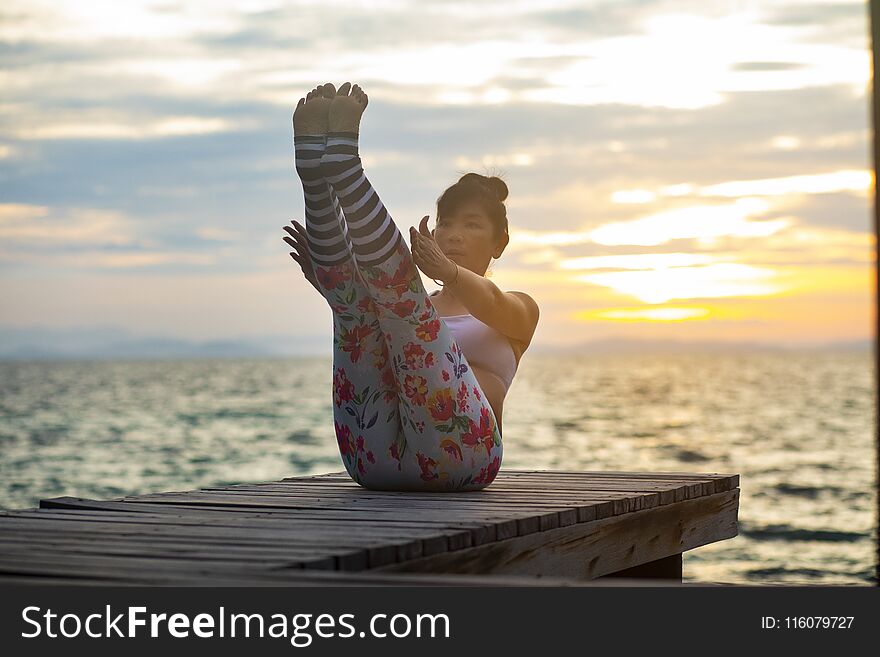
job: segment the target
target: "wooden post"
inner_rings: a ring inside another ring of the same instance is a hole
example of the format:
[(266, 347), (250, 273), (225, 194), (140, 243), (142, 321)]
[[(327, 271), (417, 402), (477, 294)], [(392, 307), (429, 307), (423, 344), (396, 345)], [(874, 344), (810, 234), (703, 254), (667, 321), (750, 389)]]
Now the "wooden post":
[[(877, 131), (880, 124), (880, 97), (876, 81), (876, 73), (880, 65), (880, 55), (878, 55), (878, 42), (880, 42), (880, 0), (870, 0), (870, 11), (872, 51), (872, 107), (873, 143), (874, 199), (875, 264), (875, 332), (874, 336), (875, 378), (875, 390), (877, 394), (875, 401), (875, 408), (880, 408), (880, 336), (880, 321), (878, 317), (876, 290), (880, 290), (880, 271), (877, 266), (877, 240), (880, 240), (880, 207), (878, 207), (877, 180), (878, 162), (880, 158), (880, 143), (878, 139)], [(878, 423), (875, 438), (876, 457), (875, 462), (875, 482), (880, 478), (880, 423)], [(875, 581), (880, 582), (880, 541), (876, 541)], [(877, 496), (877, 517), (880, 517), (880, 496)]]
[(662, 579), (674, 581), (680, 583), (682, 580), (682, 555), (680, 553), (602, 576), (596, 579), (623, 578)]

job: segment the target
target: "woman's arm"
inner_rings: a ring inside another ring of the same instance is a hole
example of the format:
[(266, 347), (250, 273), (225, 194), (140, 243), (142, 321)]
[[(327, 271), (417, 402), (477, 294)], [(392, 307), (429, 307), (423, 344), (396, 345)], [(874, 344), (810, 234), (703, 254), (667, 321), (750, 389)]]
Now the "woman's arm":
[(490, 280), (463, 267), (457, 266), (458, 273), (441, 280), (474, 317), (508, 337), (518, 340), (526, 344), (530, 342), (536, 328), (539, 316), (539, 309), (536, 303), (528, 294), (521, 292), (503, 292)]
[[(474, 317), (508, 337), (528, 344), (533, 336), (539, 317), (539, 308), (530, 296), (521, 292), (503, 292), (490, 280), (463, 267), (459, 266), (442, 253), (432, 235), (410, 228), (413, 258), (417, 266), (430, 277), (439, 279), (471, 313)], [(426, 218), (422, 222), (423, 229)]]

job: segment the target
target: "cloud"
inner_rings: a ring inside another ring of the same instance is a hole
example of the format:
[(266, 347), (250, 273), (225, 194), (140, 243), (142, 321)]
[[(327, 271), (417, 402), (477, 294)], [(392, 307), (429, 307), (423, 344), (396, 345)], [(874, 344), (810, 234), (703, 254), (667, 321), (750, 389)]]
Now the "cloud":
[(10, 136), (21, 139), (30, 140), (69, 139), (149, 139), (193, 135), (200, 135), (231, 131), (235, 129), (240, 129), (245, 126), (236, 126), (231, 122), (220, 118), (200, 117), (169, 117), (147, 122), (131, 120), (124, 122), (105, 121), (98, 118), (90, 122), (74, 123), (56, 123), (48, 125), (23, 128)]
[(765, 196), (800, 194), (822, 194), (848, 191), (866, 194), (871, 186), (872, 172), (865, 170), (844, 170), (818, 174), (811, 174), (769, 179), (731, 181), (703, 187), (698, 193), (702, 196), (737, 197), (758, 195)]
[(530, 24), (552, 28), (554, 33), (560, 36), (576, 36), (586, 39), (593, 39), (601, 37), (609, 37), (639, 31), (650, 3), (640, 0), (634, 2), (629, 0), (615, 0), (610, 2), (601, 2), (591, 3), (589, 7), (584, 3), (577, 3), (567, 6), (530, 13), (528, 18)]
[(31, 206), (23, 204), (1, 204), (0, 209), (0, 238), (6, 247), (48, 249), (55, 247), (100, 246), (132, 246), (144, 243), (135, 234), (131, 221), (116, 211), (74, 208), (58, 212), (43, 206)]
[(61, 209), (23, 204), (0, 204), (0, 263), (6, 266), (15, 265), (35, 266), (42, 270), (79, 269), (133, 269), (171, 265), (202, 267), (213, 265), (234, 253), (234, 248), (207, 248), (211, 242), (239, 242), (243, 238), (238, 232), (211, 226), (198, 227), (195, 231), (196, 243), (201, 249), (184, 249), (163, 243), (162, 238), (144, 236), (142, 222), (118, 212), (91, 208), (71, 208)]
[(77, 269), (110, 269), (115, 270), (124, 269), (128, 270), (162, 265), (177, 264), (203, 266), (215, 264), (218, 260), (218, 254), (171, 251), (153, 251), (144, 253), (121, 253), (89, 252), (62, 256), (61, 262), (53, 260), (58, 264)]
[[(594, 108), (514, 106), (412, 109), (375, 99), (366, 117), (362, 146), (367, 168), (391, 209), (412, 207), (419, 213), (466, 169), (502, 168), (511, 190), (508, 207), (513, 228), (546, 228), (548, 220), (562, 230), (636, 218), (644, 209), (612, 202), (614, 193), (624, 189), (645, 189), (685, 203), (701, 188), (728, 180), (776, 180), (808, 172), (827, 173), (829, 162), (845, 170), (868, 160), (864, 106), (841, 90), (833, 89), (734, 95), (725, 106), (704, 110), (698, 123), (687, 119), (689, 113), (672, 110), (647, 113), (634, 108)], [(217, 108), (209, 97), (185, 102), (158, 101), (160, 110), (195, 115), (220, 110), (218, 117), (234, 128), (243, 117), (265, 128), (188, 136), (185, 142), (172, 136), (161, 139), (54, 140), (40, 143), (39, 197), (22, 196), (37, 183), (31, 168), (12, 157), (0, 161), (0, 191), (7, 199), (59, 205), (105, 205), (143, 217), (168, 214), (167, 196), (190, 202), (177, 207), (195, 222), (223, 213), (266, 218), (266, 226), (274, 226), (273, 208), (300, 207), (301, 193), (292, 167), (289, 116), (253, 104)], [(830, 206), (810, 213), (809, 221), (833, 226), (855, 222), (853, 212), (836, 212)], [(801, 140), (797, 148), (783, 151), (770, 145), (780, 133), (779, 125), (749, 116), (784, 116), (785, 134)], [(134, 180), (147, 198), (132, 195)], [(131, 102), (153, 109), (136, 97)]]
[(767, 9), (763, 11), (762, 21), (771, 25), (802, 26), (826, 29), (830, 26), (841, 23), (851, 24), (855, 23), (863, 25), (867, 14), (866, 4), (862, 2), (823, 2), (793, 2)]
[(184, 3), (157, 8), (151, 0), (128, 0), (121, 2), (110, 0), (93, 0), (89, 2), (54, 2), (50, 0), (28, 0), (28, 4), (16, 3), (13, 19), (0, 22), (0, 38), (13, 41), (23, 36), (37, 37), (43, 40), (63, 40), (85, 42), (107, 38), (153, 40), (178, 39), (205, 32), (220, 31), (234, 24), (235, 14), (207, 0), (189, 0)]
[(731, 65), (731, 70), (736, 71), (765, 71), (782, 72), (802, 69), (806, 67), (805, 63), (773, 61), (747, 61), (745, 62), (737, 62)]
[(586, 269), (632, 269), (639, 270), (675, 267), (683, 267), (708, 264), (712, 263), (714, 259), (710, 254), (688, 253), (663, 253), (659, 254), (647, 253), (634, 254), (584, 257), (567, 259), (559, 262), (559, 268), (579, 270)]
[[(514, 103), (634, 104), (649, 107), (701, 107), (720, 103), (729, 91), (834, 84), (866, 84), (869, 71), (865, 49), (803, 44), (785, 30), (758, 23), (749, 13), (721, 14), (694, 2), (688, 15), (682, 14), (681, 3), (615, 2), (585, 6), (565, 1), (538, 13), (528, 4), (483, 3), (473, 8), (447, 3), (410, 3), (354, 4), (332, 11), (316, 4), (260, 5), (258, 10), (240, 11), (201, 3), (174, 5), (161, 11), (147, 2), (42, 3), (9, 22), (0, 37), (11, 63), (1, 76), (5, 90), (52, 97), (61, 90), (87, 96), (111, 82), (114, 95), (148, 88), (156, 95), (192, 96), (207, 93), (218, 101), (233, 102), (243, 97), (289, 107), (317, 81), (353, 76), (387, 100), (403, 104)], [(798, 69), (744, 66), (741, 54), (767, 62), (786, 61)], [(562, 24), (571, 31), (565, 35), (544, 29)], [(153, 45), (162, 37), (161, 54)]]
[(774, 211), (765, 216), (771, 218), (785, 215), (796, 216), (802, 224), (818, 228), (831, 226), (852, 232), (852, 234), (873, 235), (871, 203), (863, 196), (850, 193), (828, 193), (779, 198), (774, 205)]
[[(11, 223), (3, 222), (3, 272), (85, 270), (170, 277), (207, 272), (241, 276), (257, 271), (283, 271), (290, 263), (278, 226), (302, 214), (302, 190), (293, 170), (290, 116), (295, 101), (316, 83), (356, 75), (372, 97), (362, 128), (361, 152), (371, 180), (402, 228), (433, 210), (435, 198), (465, 170), (500, 172), (508, 183), (512, 243), (497, 267), (499, 279), (554, 300), (558, 332), (576, 300), (617, 308), (619, 289), (571, 279), (575, 276), (681, 269), (685, 253), (691, 268), (730, 264), (765, 269), (788, 266), (869, 268), (872, 248), (868, 180), (869, 161), (867, 12), (859, 3), (730, 6), (675, 0), (424, 2), (393, 0), (378, 3), (257, 0), (221, 7), (213, 3), (63, 3), (35, 0), (0, 9), (0, 54), (6, 65), (0, 75), (0, 193)], [(719, 270), (707, 269), (719, 286), (757, 283)], [(642, 282), (625, 278), (604, 280), (638, 293)], [(556, 268), (578, 262), (589, 271)]]

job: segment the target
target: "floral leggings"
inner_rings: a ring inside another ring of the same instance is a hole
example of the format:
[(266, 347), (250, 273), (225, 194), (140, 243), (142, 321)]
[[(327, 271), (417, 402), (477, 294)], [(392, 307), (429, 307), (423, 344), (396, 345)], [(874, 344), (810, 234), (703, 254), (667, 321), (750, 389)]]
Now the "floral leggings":
[(330, 133), (325, 136), (295, 136), (296, 170), (303, 184), (308, 249), (320, 289), (333, 311), (333, 410), (335, 431), (342, 460), (351, 478), (366, 489), (389, 490), (462, 491), (483, 489), (493, 481), (500, 467), (503, 447), (494, 414), (450, 329), (441, 320), (427, 294), (407, 244), (364, 173), (357, 146), (357, 133)]

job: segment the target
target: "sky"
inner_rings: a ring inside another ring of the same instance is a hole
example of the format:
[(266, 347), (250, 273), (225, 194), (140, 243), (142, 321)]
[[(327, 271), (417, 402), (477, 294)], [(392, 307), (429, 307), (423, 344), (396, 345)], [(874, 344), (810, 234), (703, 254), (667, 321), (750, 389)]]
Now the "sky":
[(291, 115), (298, 99), (320, 82), (357, 82), (371, 98), (361, 126), (361, 152), (366, 171), (402, 232), (428, 214), (433, 228), (437, 197), (465, 171), (501, 175), (507, 183), (511, 243), (488, 273), (499, 289), (527, 291), (542, 309), (533, 345), (572, 345), (605, 338), (811, 344), (873, 337), (875, 316), (870, 109), (871, 59), (867, 2), (598, 0), (558, 1), (333, 0), (277, 1), (6, 0), (0, 17), (0, 329), (117, 327), (137, 335), (212, 340), (267, 336), (330, 348), (331, 310), (304, 278), (280, 236), (290, 219), (304, 220), (302, 189), (294, 171)]

